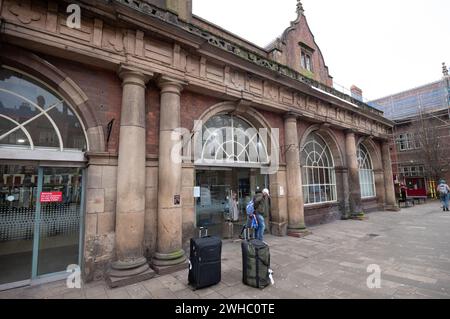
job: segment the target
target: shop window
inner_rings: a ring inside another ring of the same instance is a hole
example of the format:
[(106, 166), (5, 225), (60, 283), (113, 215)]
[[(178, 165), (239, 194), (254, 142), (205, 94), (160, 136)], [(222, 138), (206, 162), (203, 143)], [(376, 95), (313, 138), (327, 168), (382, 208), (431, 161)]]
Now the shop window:
[(359, 175), (361, 194), (361, 198), (367, 198), (376, 196), (376, 193), (374, 175), (372, 161), (370, 157), (369, 153), (365, 147), (360, 144), (358, 148), (357, 153), (359, 168)]
[(315, 204), (320, 203), (335, 202), (337, 198), (336, 191), (336, 179), (335, 175), (334, 162), (329, 148), (323, 139), (318, 134), (311, 134), (308, 138), (305, 144), (301, 150), (301, 160), (303, 180), (303, 193), (305, 204)]
[(62, 98), (41, 82), (29, 76), (20, 73), (6, 67), (0, 67), (0, 145), (20, 147), (30, 149), (41, 148), (55, 148), (61, 151), (69, 149), (83, 151), (87, 150), (86, 135), (82, 124), (77, 116)]

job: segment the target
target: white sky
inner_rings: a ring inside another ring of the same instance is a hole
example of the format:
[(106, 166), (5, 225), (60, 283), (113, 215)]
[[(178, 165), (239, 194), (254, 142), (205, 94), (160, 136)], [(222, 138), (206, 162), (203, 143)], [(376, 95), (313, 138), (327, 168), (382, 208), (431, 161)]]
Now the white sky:
[[(325, 61), (335, 82), (348, 88), (353, 84), (361, 87), (365, 98), (375, 99), (435, 81), (442, 77), (442, 62), (450, 63), (450, 0), (302, 0), (309, 25), (324, 56)], [(283, 32), (296, 17), (296, 0), (193, 0), (193, 13), (222, 27), (260, 46), (264, 46)]]

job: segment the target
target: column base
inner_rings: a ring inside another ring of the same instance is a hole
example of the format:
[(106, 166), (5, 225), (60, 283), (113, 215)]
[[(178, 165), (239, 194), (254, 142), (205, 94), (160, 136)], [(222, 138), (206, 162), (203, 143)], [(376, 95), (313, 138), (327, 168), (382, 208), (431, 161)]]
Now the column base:
[(280, 223), (274, 222), (270, 222), (270, 231), (273, 236), (282, 237), (283, 237), (287, 235), (287, 222)]
[(129, 285), (150, 279), (155, 276), (155, 272), (151, 269), (145, 260), (145, 264), (143, 264), (134, 268), (119, 268), (121, 269), (114, 268), (114, 264), (111, 269), (107, 272), (106, 281), (109, 287), (112, 288), (120, 287)]
[(352, 213), (350, 214), (348, 219), (353, 220), (366, 220), (369, 218), (363, 213), (365, 212), (360, 212), (358, 213)]
[(394, 205), (386, 205), (384, 208), (385, 211), (399, 212), (401, 210), (398, 206)]
[(304, 225), (303, 227), (298, 227), (292, 228), (288, 227), (287, 231), (287, 235), (291, 237), (300, 238), (305, 237), (312, 234), (312, 232), (308, 230), (307, 229)]
[(161, 275), (159, 276), (170, 274), (179, 271), (183, 270), (187, 270), (189, 268), (189, 264), (187, 260), (183, 260), (185, 261), (181, 263), (176, 265), (168, 266), (158, 266), (153, 264), (151, 265), (152, 269), (157, 273), (155, 274)]
[(151, 266), (155, 271), (159, 275), (163, 275), (171, 273), (188, 268), (188, 263), (184, 252), (182, 249), (171, 254), (156, 253), (151, 262)]

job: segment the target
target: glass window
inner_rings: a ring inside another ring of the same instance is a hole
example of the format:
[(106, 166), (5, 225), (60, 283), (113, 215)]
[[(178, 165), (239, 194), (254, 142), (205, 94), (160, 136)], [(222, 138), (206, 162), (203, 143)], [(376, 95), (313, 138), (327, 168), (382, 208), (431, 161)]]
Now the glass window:
[(308, 138), (305, 144), (301, 150), (301, 160), (303, 181), (303, 191), (305, 204), (310, 204), (332, 202), (336, 201), (337, 197), (336, 192), (336, 180), (333, 159), (329, 148), (321, 137), (316, 134), (311, 134)]
[(309, 71), (312, 71), (312, 62), (311, 55), (305, 52), (302, 52), (301, 55), (301, 64), (302, 68), (303, 68)]
[(239, 164), (268, 164), (269, 160), (266, 141), (260, 135), (258, 130), (241, 118), (225, 114), (215, 116), (210, 119), (204, 124), (202, 135), (202, 152), (199, 164), (224, 164), (228, 165)]
[(0, 145), (24, 147), (31, 149), (42, 147), (58, 149), (62, 151), (66, 149), (87, 150), (87, 144), (84, 129), (78, 118), (63, 99), (37, 80), (4, 67), (0, 67)]
[(361, 192), (361, 197), (364, 198), (372, 197), (376, 196), (374, 175), (372, 162), (369, 154), (367, 150), (364, 145), (360, 144), (357, 151), (357, 154), (359, 166), (359, 176)]

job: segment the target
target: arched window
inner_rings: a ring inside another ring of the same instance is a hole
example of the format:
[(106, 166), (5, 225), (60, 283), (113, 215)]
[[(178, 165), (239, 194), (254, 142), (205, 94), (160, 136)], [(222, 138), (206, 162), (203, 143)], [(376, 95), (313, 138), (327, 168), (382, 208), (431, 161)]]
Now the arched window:
[(310, 204), (332, 202), (336, 201), (337, 197), (336, 192), (336, 181), (333, 158), (329, 148), (321, 137), (317, 134), (312, 133), (308, 138), (305, 144), (301, 150), (301, 160), (303, 181), (303, 194), (305, 204)]
[(63, 98), (39, 81), (31, 77), (20, 73), (7, 67), (0, 67), (0, 146), (24, 148), (32, 150), (39, 149), (50, 149), (62, 151), (70, 150), (74, 151), (84, 151), (88, 149), (85, 131), (82, 123)]
[(267, 149), (267, 140), (266, 136), (261, 135), (257, 129), (241, 118), (227, 114), (214, 116), (203, 125), (202, 134), (202, 139), (201, 156), (196, 158), (196, 164), (221, 165), (241, 165), (246, 166), (268, 164), (269, 160)]
[(359, 176), (361, 192), (361, 197), (364, 198), (372, 197), (376, 196), (374, 177), (373, 167), (371, 159), (369, 153), (365, 147), (361, 144), (360, 144), (357, 151), (357, 154), (359, 166)]

